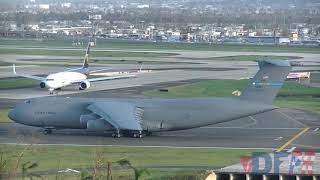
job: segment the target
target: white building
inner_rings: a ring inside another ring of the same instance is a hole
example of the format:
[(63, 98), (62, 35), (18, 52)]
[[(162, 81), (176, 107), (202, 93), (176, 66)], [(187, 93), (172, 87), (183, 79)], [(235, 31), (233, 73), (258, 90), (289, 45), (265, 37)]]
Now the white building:
[(48, 4), (39, 4), (39, 8), (42, 10), (49, 10), (50, 9), (50, 5)]

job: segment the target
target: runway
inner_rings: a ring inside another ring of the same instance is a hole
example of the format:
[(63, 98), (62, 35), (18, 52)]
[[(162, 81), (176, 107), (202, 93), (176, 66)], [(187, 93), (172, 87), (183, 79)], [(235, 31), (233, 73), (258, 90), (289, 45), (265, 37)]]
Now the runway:
[[(154, 133), (150, 136), (140, 139), (129, 138), (125, 137), (117, 139), (111, 138), (109, 134), (98, 134), (87, 132), (83, 130), (57, 130), (51, 135), (42, 135), (42, 129), (10, 123), (0, 123), (0, 144), (29, 144), (83, 146), (115, 146), (148, 147), (193, 148), (205, 148), (266, 149), (275, 150), (284, 145), (305, 128), (312, 127), (308, 131), (289, 144), (285, 148), (307, 149), (320, 150), (319, 132), (320, 122), (319, 115), (292, 109), (280, 109), (250, 117), (237, 120), (231, 122), (188, 130), (179, 131)], [(154, 70), (150, 73), (142, 74), (135, 78), (93, 83), (91, 88), (84, 91), (78, 91), (77, 85), (64, 88), (58, 95), (65, 96), (98, 97), (108, 97), (141, 96), (141, 91), (146, 90), (193, 82), (203, 79), (247, 79), (253, 76), (258, 70), (257, 63), (250, 61), (219, 61), (209, 60), (213, 57), (244, 55), (259, 55), (298, 56), (303, 58), (297, 60), (303, 62), (305, 66), (293, 67), (295, 71), (304, 70), (320, 71), (319, 54), (291, 53), (245, 52), (199, 51), (169, 51), (151, 51), (155, 52), (166, 52), (176, 54), (171, 56), (150, 58), (134, 57), (126, 57), (126, 60), (143, 61), (159, 61), (159, 64), (146, 64), (143, 68)], [(36, 58), (35, 61), (23, 61), (23, 65), (17, 67), (19, 71), (28, 74), (46, 74), (65, 70), (55, 62), (47, 66), (48, 62), (38, 61), (36, 59), (57, 58), (50, 56), (5, 55), (0, 57), (1, 61), (12, 63), (20, 62), (24, 59)], [(48, 92), (38, 87), (29, 87), (31, 88), (9, 89), (0, 90), (0, 98), (10, 99), (10, 104), (28, 98), (48, 96)], [(141, 64), (103, 64), (115, 71), (126, 69), (138, 69)], [(11, 66), (3, 66), (0, 72), (0, 78), (13, 77)], [(73, 61), (78, 58), (80, 65), (82, 57), (70, 57)], [(130, 52), (150, 52), (142, 50), (130, 50)], [(110, 60), (115, 58), (99, 58), (103, 60)], [(160, 64), (164, 61), (173, 63)], [(94, 66), (99, 64), (90, 63)], [(97, 49), (101, 51), (105, 49)]]
[[(20, 125), (13, 123), (0, 123), (0, 144), (25, 144), (54, 145), (81, 146), (119, 146), (142, 147), (157, 147), (180, 148), (222, 148), (245, 149), (266, 149), (275, 150), (308, 125), (304, 123), (314, 122), (313, 126), (320, 126), (320, 122), (315, 121), (320, 117), (297, 110), (283, 109), (279, 109), (254, 116), (248, 118), (244, 118), (226, 123), (220, 124), (188, 130), (167, 132), (162, 132), (154, 133), (150, 136), (145, 137), (141, 139), (129, 138), (131, 137), (113, 138), (109, 134), (100, 134), (87, 132), (84, 130), (56, 130), (50, 135), (46, 135), (42, 134), (42, 129)], [(320, 147), (320, 143), (317, 138), (320, 134), (313, 129), (303, 137), (311, 140), (314, 147)], [(314, 148), (314, 150), (320, 150), (320, 148)], [(296, 146), (301, 149), (301, 146)], [(294, 143), (300, 143), (299, 141)], [(292, 146), (291, 144), (288, 148)]]
[[(256, 72), (258, 68), (256, 62), (248, 61), (222, 61), (210, 60), (210, 58), (215, 57), (241, 55), (267, 55), (290, 56), (298, 56), (303, 58), (298, 61), (303, 61), (304, 66), (294, 67), (293, 70), (297, 71), (316, 70), (320, 71), (320, 67), (318, 54), (290, 53), (272, 53), (250, 52), (227, 52), (213, 51), (209, 52), (205, 51), (167, 51), (179, 55), (150, 58), (137, 57), (126, 57), (126, 60), (142, 61), (146, 62), (150, 61), (155, 62), (159, 61), (159, 64), (144, 64), (143, 69), (152, 69), (152, 73), (139, 74), (136, 78), (98, 82), (92, 83), (90, 88), (85, 92), (95, 92), (99, 91), (132, 87), (143, 86), (151, 84), (171, 82), (199, 79), (247, 79), (253, 76)], [(55, 62), (51, 65), (44, 61), (45, 59), (60, 58), (60, 57), (45, 56), (7, 55), (2, 55), (0, 60), (9, 63), (14, 63), (21, 62), (34, 64), (25, 64), (16, 67), (19, 73), (42, 75), (57, 72), (65, 70), (65, 68)], [(35, 97), (48, 96), (49, 92), (36, 86), (35, 87), (16, 89), (6, 89), (0, 90), (0, 98), (19, 99), (33, 98)], [(112, 71), (140, 69), (141, 64), (127, 64), (123, 63), (117, 64), (97, 64), (93, 62), (92, 66), (96, 65), (108, 67), (112, 68)], [(1, 67), (0, 78), (14, 77), (11, 66)], [(62, 95), (82, 93), (84, 91), (78, 91), (78, 86), (64, 88), (59, 94)], [(113, 59), (109, 57), (110, 58), (99, 58), (106, 61)], [(31, 62), (22, 60), (24, 59), (35, 59)], [(160, 64), (163, 62), (172, 62), (165, 64)], [(75, 57), (69, 58), (74, 61)], [(81, 61), (79, 56), (79, 65)], [(62, 57), (68, 59), (69, 57)], [(158, 51), (163, 53), (164, 51)]]

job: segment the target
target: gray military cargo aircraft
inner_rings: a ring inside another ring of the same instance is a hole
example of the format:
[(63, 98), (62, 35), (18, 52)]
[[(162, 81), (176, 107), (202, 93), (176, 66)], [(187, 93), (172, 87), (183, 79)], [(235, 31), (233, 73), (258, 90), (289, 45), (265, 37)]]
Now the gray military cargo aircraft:
[(9, 118), (18, 123), (33, 126), (41, 127), (45, 129), (45, 133), (51, 133), (53, 129), (85, 129), (93, 131), (102, 132), (113, 131), (113, 137), (130, 136), (140, 138), (152, 132), (163, 131), (169, 131), (195, 128), (233, 120), (273, 110), (277, 108), (271, 104), (291, 69), (290, 61), (278, 60), (264, 60), (259, 62), (260, 69), (251, 81), (248, 86), (239, 97), (219, 98), (194, 98), (172, 99), (150, 98), (135, 99), (131, 98), (103, 98), (99, 99), (91, 98), (46, 97), (27, 100), (14, 108), (9, 114)]

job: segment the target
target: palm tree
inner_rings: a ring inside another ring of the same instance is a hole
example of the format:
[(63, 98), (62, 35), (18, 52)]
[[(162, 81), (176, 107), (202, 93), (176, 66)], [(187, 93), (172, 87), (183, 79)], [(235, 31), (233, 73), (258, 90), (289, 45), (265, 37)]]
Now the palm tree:
[(37, 163), (31, 163), (30, 161), (26, 161), (28, 162), (22, 164), (22, 180), (26, 179), (24, 178), (27, 177), (31, 180), (33, 180), (34, 176), (35, 177), (43, 179), (42, 178), (40, 175), (35, 174), (31, 172), (28, 171), (32, 169), (33, 169), (39, 166), (38, 165)]
[(89, 172), (85, 171), (81, 171), (80, 176), (80, 180), (92, 180), (93, 178), (93, 177)]
[(139, 178), (145, 174), (150, 175), (149, 171), (147, 169), (143, 168), (144, 169), (139, 169), (134, 167), (130, 167), (134, 170), (135, 176), (135, 180), (139, 180)]
[(0, 179), (2, 179), (5, 173), (5, 168), (7, 164), (7, 160), (4, 159), (4, 155), (3, 154), (5, 153), (1, 152), (0, 159)]
[(118, 163), (122, 166), (127, 166), (132, 169), (133, 169), (135, 177), (135, 180), (139, 180), (139, 178), (145, 174), (149, 174), (148, 175), (150, 174), (148, 170), (144, 168), (143, 169), (137, 168), (131, 165), (133, 164), (129, 163), (131, 162), (125, 159), (123, 159), (116, 162)]

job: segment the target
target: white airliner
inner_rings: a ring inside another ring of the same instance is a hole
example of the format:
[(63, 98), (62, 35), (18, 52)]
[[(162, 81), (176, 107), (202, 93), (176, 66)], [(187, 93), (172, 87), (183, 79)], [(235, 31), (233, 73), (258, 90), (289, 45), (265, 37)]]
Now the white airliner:
[(90, 49), (90, 44), (89, 42), (86, 52), (82, 67), (81, 68), (71, 69), (61, 72), (50, 74), (46, 77), (42, 77), (38, 76), (22, 74), (16, 72), (15, 64), (13, 64), (13, 71), (15, 75), (32, 79), (40, 81), (40, 87), (43, 88), (48, 88), (50, 94), (53, 94), (53, 91), (56, 90), (60, 89), (63, 87), (74, 84), (79, 84), (79, 90), (84, 90), (90, 87), (90, 82), (120, 79), (128, 78), (136, 76), (134, 74), (130, 74), (115, 76), (92, 78), (88, 79), (87, 76), (91, 73), (107, 70), (108, 69), (103, 69), (92, 71), (89, 70), (89, 64), (88, 64)]

